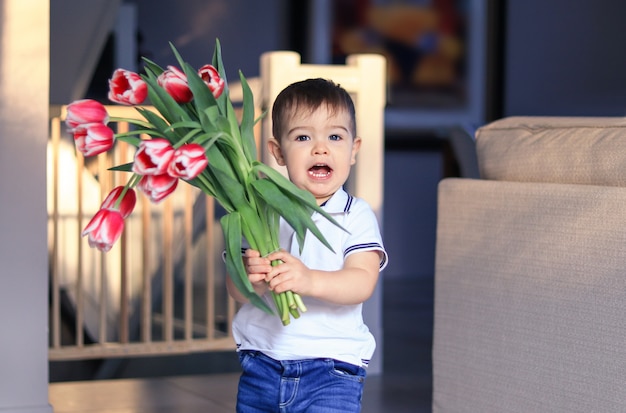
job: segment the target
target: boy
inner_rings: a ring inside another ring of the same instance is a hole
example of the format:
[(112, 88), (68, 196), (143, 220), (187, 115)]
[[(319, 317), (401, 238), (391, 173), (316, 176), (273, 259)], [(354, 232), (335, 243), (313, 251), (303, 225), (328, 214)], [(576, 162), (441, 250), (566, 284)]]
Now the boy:
[[(347, 232), (335, 226), (317, 214), (312, 217), (333, 248), (334, 254), (314, 237), (307, 235), (301, 255), (292, 229), (281, 221), (280, 240), (281, 250), (262, 258), (257, 251), (247, 250), (244, 259), (249, 278), (257, 293), (262, 296), (270, 290), (278, 293), (289, 290), (301, 295), (308, 311), (285, 327), (276, 316), (269, 315), (250, 304), (244, 304), (233, 321), (233, 333), (238, 349), (243, 371), (239, 384), (237, 412), (359, 412), (366, 367), (374, 351), (375, 341), (362, 319), (362, 304), (373, 293), (381, 269), (385, 267), (387, 259), (375, 215), (364, 201), (350, 196), (343, 189), (361, 144), (361, 138), (356, 136), (355, 110), (350, 96), (344, 89), (330, 81), (322, 79), (310, 79), (289, 85), (276, 97), (272, 114), (274, 139), (267, 146), (279, 165), (286, 166), (289, 178), (298, 187), (310, 191), (318, 202)], [(246, 301), (228, 281), (229, 292), (238, 302)], [(270, 264), (274, 260), (282, 260), (275, 268)]]

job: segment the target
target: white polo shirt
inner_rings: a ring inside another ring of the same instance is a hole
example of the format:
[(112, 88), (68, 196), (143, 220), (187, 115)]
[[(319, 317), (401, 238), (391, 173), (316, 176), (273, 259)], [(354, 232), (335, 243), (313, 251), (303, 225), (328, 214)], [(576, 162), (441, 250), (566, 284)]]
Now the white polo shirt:
[[(278, 316), (270, 315), (250, 304), (244, 304), (235, 317), (233, 324), (233, 334), (239, 350), (258, 350), (277, 360), (293, 360), (313, 358), (331, 358), (357, 365), (366, 367), (375, 349), (375, 340), (362, 318), (362, 304), (350, 305), (338, 305), (307, 297), (302, 298), (308, 310), (287, 326), (283, 326)], [(335, 226), (319, 214), (315, 213), (312, 218), (334, 250), (329, 250), (313, 235), (307, 234), (301, 255), (293, 229), (281, 220), (280, 245), (310, 268), (329, 271), (342, 269), (346, 257), (350, 254), (367, 251), (380, 251), (380, 271), (387, 265), (387, 258), (376, 217), (370, 207), (364, 200), (352, 197), (341, 188), (322, 206), (347, 232)], [(275, 308), (269, 292), (263, 297), (271, 308)]]

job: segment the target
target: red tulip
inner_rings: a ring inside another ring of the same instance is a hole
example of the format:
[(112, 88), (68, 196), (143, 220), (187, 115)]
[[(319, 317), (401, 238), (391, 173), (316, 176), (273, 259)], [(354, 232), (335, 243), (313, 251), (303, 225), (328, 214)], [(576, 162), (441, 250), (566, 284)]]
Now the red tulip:
[(113, 130), (104, 124), (100, 123), (92, 123), (90, 124), (81, 125), (74, 129), (74, 139), (77, 150), (82, 153), (85, 157), (94, 156), (103, 152), (105, 152), (112, 148), (115, 136)]
[(141, 141), (141, 142), (135, 155), (132, 171), (137, 174), (142, 175), (159, 175), (165, 173), (174, 154), (174, 149), (166, 139), (160, 138)]
[(97, 249), (103, 252), (109, 251), (113, 245), (120, 237), (124, 228), (124, 219), (119, 211), (108, 209), (100, 209), (81, 233), (81, 237), (88, 235), (89, 246)]
[(94, 123), (101, 123), (105, 124), (108, 122), (109, 118), (104, 105), (92, 99), (85, 99), (81, 100), (78, 100), (71, 103), (67, 106), (66, 124), (70, 131), (74, 131), (78, 127), (82, 125)]
[(225, 85), (225, 81), (220, 76), (217, 70), (214, 66), (208, 64), (201, 67), (198, 72), (199, 75), (207, 85), (216, 99), (221, 95), (224, 89)]
[(177, 103), (185, 103), (189, 102), (193, 99), (193, 95), (188, 85), (186, 74), (179, 69), (173, 66), (167, 66), (167, 69), (158, 76), (157, 83), (166, 90), (166, 91)]
[(118, 186), (111, 191), (107, 197), (103, 202), (100, 208), (105, 209), (115, 210), (119, 211), (124, 219), (128, 217), (132, 212), (135, 206), (136, 202), (136, 196), (135, 192), (132, 188), (128, 188), (122, 199), (116, 208), (116, 204), (119, 198), (124, 190), (125, 186)]
[(116, 69), (109, 81), (109, 89), (108, 98), (113, 102), (126, 105), (135, 105), (143, 103), (147, 97), (148, 91), (146, 83), (137, 73), (122, 69)]
[(179, 179), (168, 175), (169, 174), (162, 174), (160, 175), (149, 175), (143, 176), (137, 185), (137, 188), (149, 198), (151, 202), (158, 203), (170, 194), (176, 189)]
[(204, 169), (208, 163), (204, 148), (200, 145), (195, 143), (187, 144), (175, 150), (173, 157), (169, 165), (167, 172), (170, 176), (186, 179), (192, 179), (198, 176)]

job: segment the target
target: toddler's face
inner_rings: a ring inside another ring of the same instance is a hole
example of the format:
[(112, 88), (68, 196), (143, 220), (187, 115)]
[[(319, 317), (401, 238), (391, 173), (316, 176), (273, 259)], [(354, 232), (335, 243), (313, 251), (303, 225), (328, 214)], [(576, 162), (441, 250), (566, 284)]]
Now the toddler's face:
[(326, 105), (322, 105), (313, 112), (305, 111), (296, 112), (285, 122), (284, 135), (280, 137), (280, 141), (270, 140), (269, 149), (276, 159), (278, 164), (286, 166), (290, 180), (299, 188), (307, 190), (313, 194), (320, 205), (332, 196), (348, 179), (351, 167), (356, 161), (355, 157), (360, 147), (361, 139), (352, 135), (350, 125), (350, 117), (346, 111), (338, 111), (333, 113)]

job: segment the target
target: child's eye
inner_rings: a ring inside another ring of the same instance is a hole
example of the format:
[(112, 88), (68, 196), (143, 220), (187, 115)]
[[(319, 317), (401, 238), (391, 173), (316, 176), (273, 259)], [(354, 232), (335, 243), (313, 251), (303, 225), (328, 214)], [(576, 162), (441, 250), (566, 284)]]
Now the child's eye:
[(340, 135), (334, 134), (329, 136), (329, 140), (334, 141), (338, 141), (342, 139)]
[(305, 141), (311, 139), (306, 135), (299, 135), (295, 137), (295, 140), (298, 141)]

